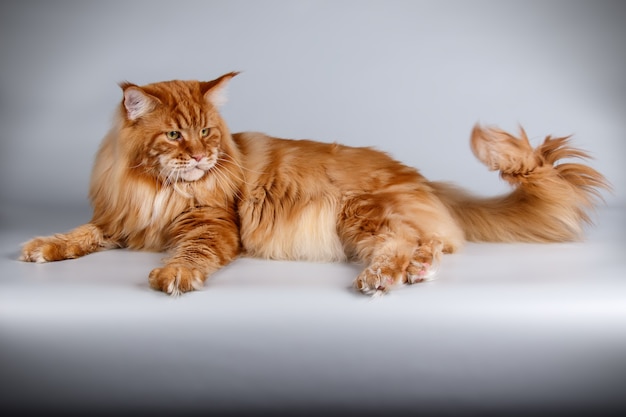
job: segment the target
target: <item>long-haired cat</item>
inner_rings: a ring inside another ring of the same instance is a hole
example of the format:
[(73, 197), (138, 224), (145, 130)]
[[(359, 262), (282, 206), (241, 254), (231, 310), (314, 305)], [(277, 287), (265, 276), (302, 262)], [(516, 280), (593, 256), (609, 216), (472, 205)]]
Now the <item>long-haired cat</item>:
[(607, 187), (604, 177), (588, 165), (561, 162), (562, 158), (587, 158), (585, 152), (571, 147), (567, 138), (548, 138), (534, 150), (522, 129), (520, 139), (498, 129), (475, 126), (471, 135), (471, 147), (477, 158), (515, 187), (509, 195), (492, 198), (476, 198), (452, 185), (428, 181), (415, 169), (404, 165), (378, 150), (303, 140), (280, 139), (257, 133), (232, 134), (218, 112), (225, 86), (237, 73), (229, 73), (209, 82), (172, 81), (140, 86), (123, 82), (123, 96), (113, 128), (104, 139), (97, 154), (90, 184), (93, 220), (65, 234), (35, 238), (22, 246), (22, 261), (47, 262), (79, 257), (99, 250), (124, 247), (171, 253), (164, 265), (149, 272), (149, 283), (153, 288), (174, 295), (200, 288), (208, 276), (241, 254), (271, 259), (363, 262), (364, 268), (353, 284), (365, 294), (377, 294), (402, 284), (411, 284), (432, 278), (436, 274), (442, 253), (455, 252), (466, 240), (509, 242), (559, 242), (577, 239), (601, 188)]

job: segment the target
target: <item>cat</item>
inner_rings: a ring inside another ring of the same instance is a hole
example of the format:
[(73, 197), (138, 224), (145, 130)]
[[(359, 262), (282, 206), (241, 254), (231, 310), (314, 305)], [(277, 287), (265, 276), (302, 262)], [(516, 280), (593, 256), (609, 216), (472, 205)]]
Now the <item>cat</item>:
[(501, 177), (514, 186), (508, 195), (481, 199), (447, 183), (429, 181), (416, 170), (373, 148), (344, 146), (340, 144), (275, 138), (259, 133), (231, 133), (218, 111), (224, 100), (224, 89), (237, 72), (231, 72), (209, 82), (171, 80), (142, 86), (126, 82), (119, 84), (124, 94), (113, 126), (98, 150), (92, 172), (89, 195), (94, 210), (91, 221), (64, 234), (34, 238), (22, 246), (21, 261), (46, 262), (75, 258), (105, 249), (124, 248), (169, 252), (169, 259), (148, 274), (150, 287), (174, 295), (202, 288), (207, 277), (241, 255), (271, 259), (321, 261), (356, 261), (365, 266), (354, 282), (355, 289), (367, 295), (380, 295), (395, 287), (432, 279), (438, 270), (442, 254), (455, 252), (467, 241), (519, 242), (563, 242), (581, 238), (584, 224), (590, 222), (589, 212), (601, 198), (600, 191), (609, 186), (603, 175), (587, 165), (561, 161), (570, 158), (589, 158), (584, 151), (571, 147), (569, 137), (555, 138), (548, 136), (542, 144), (533, 149), (522, 127), (519, 138), (495, 127), (474, 126), (471, 135), (471, 150), (491, 170), (499, 170)]

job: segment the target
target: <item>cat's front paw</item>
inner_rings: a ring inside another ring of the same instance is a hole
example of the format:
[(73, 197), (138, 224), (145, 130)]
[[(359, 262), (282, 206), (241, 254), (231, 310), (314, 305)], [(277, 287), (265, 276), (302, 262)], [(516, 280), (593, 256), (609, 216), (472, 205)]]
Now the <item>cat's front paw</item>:
[(68, 244), (62, 240), (52, 236), (50, 237), (41, 237), (33, 239), (24, 244), (22, 248), (19, 260), (27, 262), (43, 263), (79, 257), (75, 254), (74, 254)]
[(176, 296), (189, 291), (202, 289), (204, 280), (204, 276), (199, 270), (180, 265), (166, 265), (165, 267), (153, 269), (149, 275), (149, 283), (152, 288), (164, 292), (173, 296)]

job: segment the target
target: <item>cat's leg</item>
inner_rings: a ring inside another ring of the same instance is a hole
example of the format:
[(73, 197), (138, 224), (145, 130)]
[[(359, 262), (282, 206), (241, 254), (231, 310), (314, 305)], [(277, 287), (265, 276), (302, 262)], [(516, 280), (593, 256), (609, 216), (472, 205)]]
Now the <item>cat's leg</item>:
[[(373, 255), (365, 260), (367, 266), (357, 277), (354, 282), (354, 287), (361, 292), (368, 295), (379, 295), (404, 284), (413, 284), (434, 279), (439, 269), (439, 263), (442, 252), (442, 244), (437, 238), (425, 243), (417, 243), (397, 237), (387, 237), (387, 241), (377, 247)], [(413, 253), (408, 253), (411, 248)]]
[(116, 247), (117, 245), (109, 239), (105, 237), (101, 229), (92, 223), (88, 223), (74, 229), (67, 233), (35, 238), (29, 241), (22, 246), (21, 254), (19, 259), (23, 261), (41, 263), (76, 258), (101, 250)]
[(417, 246), (416, 242), (408, 241), (392, 234), (387, 234), (384, 237), (380, 236), (376, 245), (370, 256), (366, 256), (363, 260), (367, 266), (364, 269), (356, 278), (354, 282), (354, 287), (359, 291), (365, 294), (372, 295), (378, 295), (407, 282), (407, 268), (411, 265), (412, 257), (411, 252), (415, 250)]
[(339, 218), (338, 231), (348, 257), (364, 262), (366, 266), (353, 283), (355, 288), (365, 294), (378, 295), (403, 284), (411, 284), (432, 279), (437, 274), (441, 253), (452, 251), (462, 243), (462, 232), (451, 219), (446, 210), (439, 206), (438, 202), (418, 194), (414, 196), (403, 195), (399, 200), (392, 195), (367, 195), (355, 197), (346, 202)]
[(434, 279), (439, 269), (439, 265), (443, 244), (437, 239), (432, 239), (425, 243), (410, 241), (397, 236), (387, 236), (384, 243), (379, 244), (372, 255), (365, 259), (367, 266), (357, 277), (354, 282), (355, 288), (364, 294), (377, 295), (404, 284), (413, 284)]
[(208, 275), (214, 272), (231, 261), (240, 253), (240, 243), (237, 223), (234, 213), (224, 209), (205, 207), (192, 209), (180, 215), (172, 224), (168, 232), (171, 242), (170, 248), (171, 254), (163, 267), (153, 269), (149, 275), (149, 282), (152, 288), (159, 290), (172, 295), (176, 295), (196, 289), (201, 289)]

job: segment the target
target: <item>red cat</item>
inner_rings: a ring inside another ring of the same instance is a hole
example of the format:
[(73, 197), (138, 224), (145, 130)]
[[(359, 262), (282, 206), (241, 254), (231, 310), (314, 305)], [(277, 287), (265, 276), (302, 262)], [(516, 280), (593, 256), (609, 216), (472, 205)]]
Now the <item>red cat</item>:
[(476, 198), (450, 185), (426, 180), (416, 169), (404, 165), (378, 150), (303, 140), (278, 139), (258, 133), (231, 134), (218, 111), (225, 85), (237, 74), (232, 72), (209, 82), (187, 81), (161, 82), (140, 87), (129, 83), (122, 84), (123, 96), (113, 128), (104, 139), (96, 158), (90, 186), (93, 220), (65, 234), (35, 238), (23, 246), (21, 260), (43, 262), (75, 258), (100, 250), (121, 247), (171, 252), (168, 261), (148, 274), (151, 287), (173, 295), (202, 287), (206, 277), (241, 254), (263, 258), (326, 261), (362, 261), (366, 266), (353, 285), (365, 294), (378, 294), (401, 284), (411, 284), (432, 278), (437, 271), (441, 254), (455, 251), (467, 240), (553, 242), (569, 241), (580, 237), (583, 223), (590, 221), (587, 213), (599, 196), (598, 190), (608, 186), (602, 175), (586, 165), (558, 162), (566, 157), (587, 158), (584, 152), (569, 146), (568, 138), (548, 138), (534, 150), (522, 130), (520, 139), (495, 128), (474, 127), (471, 137), (472, 152), (491, 170), (499, 170), (503, 178), (516, 187), (509, 195), (492, 198)]

